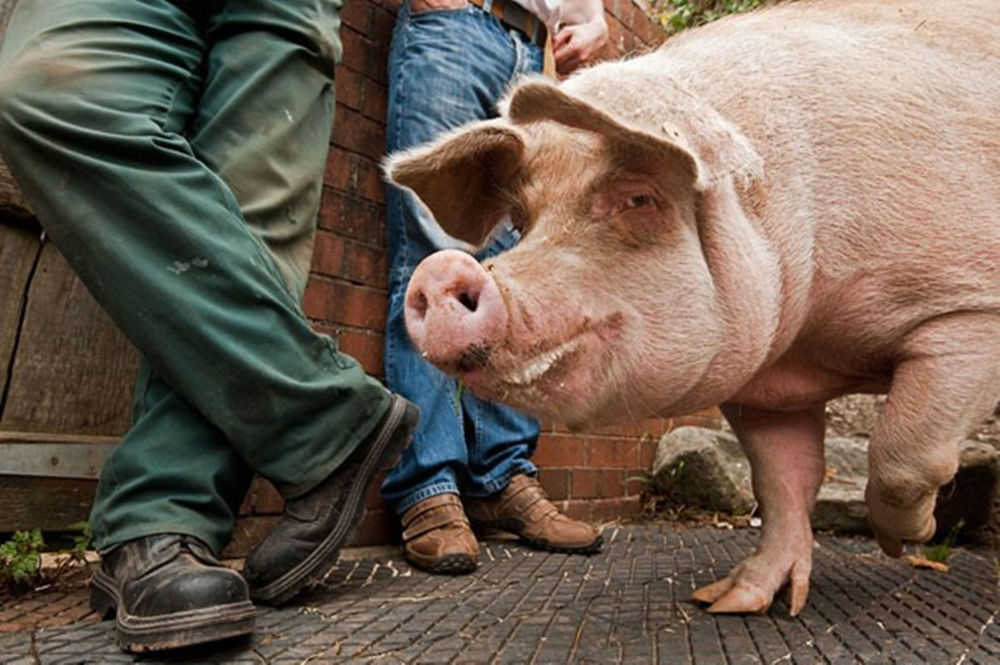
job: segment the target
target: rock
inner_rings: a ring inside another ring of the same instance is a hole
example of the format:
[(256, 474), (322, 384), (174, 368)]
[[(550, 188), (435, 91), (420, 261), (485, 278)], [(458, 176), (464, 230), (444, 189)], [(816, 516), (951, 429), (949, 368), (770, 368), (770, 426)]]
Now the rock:
[(744, 514), (753, 510), (755, 503), (751, 487), (749, 464), (736, 438), (729, 433), (695, 427), (680, 427), (666, 434), (659, 443), (653, 466), (653, 475), (657, 488), (672, 500), (685, 505), (732, 514)]
[[(653, 473), (657, 488), (673, 501), (689, 506), (732, 514), (744, 514), (753, 510), (755, 503), (752, 493), (749, 464), (735, 437), (730, 433), (694, 427), (683, 427), (672, 431), (661, 439), (654, 462)], [(867, 437), (829, 437), (826, 442), (827, 477), (819, 492), (812, 520), (814, 529), (850, 533), (868, 533), (867, 510), (864, 500), (864, 491), (867, 478)], [(938, 536), (946, 536), (961, 527), (962, 531), (973, 529), (987, 522), (1000, 482), (1000, 452), (988, 444), (967, 439), (961, 446), (960, 467), (954, 480), (941, 489), (935, 514), (938, 524)]]
[(1000, 487), (1000, 452), (993, 445), (975, 440), (967, 440), (962, 443), (959, 469), (954, 479), (940, 490), (935, 510), (935, 515), (937, 522), (937, 536), (945, 536), (958, 529), (961, 523), (961, 531), (976, 529), (990, 521), (991, 510), (996, 504), (994, 500)]
[(829, 437), (825, 443), (827, 474), (826, 479), (820, 489), (812, 517), (813, 528), (817, 530), (832, 531), (843, 533), (870, 533), (867, 521), (867, 509), (865, 504), (864, 493), (867, 480), (867, 451), (868, 439), (860, 437)]

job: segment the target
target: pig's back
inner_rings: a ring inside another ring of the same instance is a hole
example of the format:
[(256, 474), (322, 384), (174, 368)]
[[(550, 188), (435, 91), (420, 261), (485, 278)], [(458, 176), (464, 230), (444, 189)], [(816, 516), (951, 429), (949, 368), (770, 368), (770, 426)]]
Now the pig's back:
[(763, 223), (778, 245), (811, 252), (810, 300), (827, 314), (851, 316), (858, 307), (877, 308), (902, 329), (923, 318), (961, 309), (1000, 310), (1000, 2), (966, 0), (958, 2), (797, 2), (719, 22), (671, 39), (650, 60), (740, 128), (763, 156), (767, 193)]

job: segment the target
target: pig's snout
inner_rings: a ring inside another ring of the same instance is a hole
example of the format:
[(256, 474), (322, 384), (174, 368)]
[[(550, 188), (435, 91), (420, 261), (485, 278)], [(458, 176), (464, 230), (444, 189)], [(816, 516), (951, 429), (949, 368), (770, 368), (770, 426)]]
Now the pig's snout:
[(445, 250), (433, 254), (420, 263), (413, 274), (405, 296), (405, 320), (408, 331), (415, 345), (431, 362), (452, 373), (459, 373), (477, 369), (486, 364), (491, 349), (503, 339), (507, 324), (507, 310), (497, 285), (489, 273), (472, 256), (456, 250)]

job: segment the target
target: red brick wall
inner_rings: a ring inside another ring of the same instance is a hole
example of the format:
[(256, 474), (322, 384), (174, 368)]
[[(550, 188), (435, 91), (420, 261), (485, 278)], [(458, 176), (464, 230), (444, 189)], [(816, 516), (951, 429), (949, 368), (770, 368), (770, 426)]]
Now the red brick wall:
[[(384, 126), (387, 102), (385, 63), (398, 0), (353, 0), (345, 4), (341, 34), (345, 55), (336, 77), (337, 104), (335, 125), (326, 174), (312, 276), (305, 295), (305, 310), (318, 329), (339, 339), (340, 348), (358, 359), (368, 372), (381, 377), (383, 336), (387, 291), (387, 268), (383, 188), (379, 168), (385, 145)], [(550, 496), (569, 515), (597, 522), (635, 516), (641, 509), (642, 476), (650, 468), (658, 438), (678, 422), (655, 420), (633, 426), (573, 433), (552, 424), (545, 424), (534, 461), (540, 468), (540, 479)], [(657, 24), (649, 18), (644, 0), (604, 0), (611, 40), (604, 57), (616, 57), (646, 50), (661, 42), (664, 36)], [(268, 484), (256, 481), (244, 505), (232, 552), (239, 553), (265, 530), (281, 507), (281, 499)], [(398, 526), (374, 491), (368, 500), (369, 512), (355, 539), (355, 544), (387, 543), (397, 539)], [(717, 424), (717, 415), (710, 411), (684, 420), (696, 424)]]

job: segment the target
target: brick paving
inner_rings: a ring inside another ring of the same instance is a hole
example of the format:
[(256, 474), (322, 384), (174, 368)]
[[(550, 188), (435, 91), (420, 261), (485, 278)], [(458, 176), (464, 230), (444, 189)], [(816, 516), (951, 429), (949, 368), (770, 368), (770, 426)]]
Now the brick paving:
[(310, 664), (314, 663), (564, 663), (769, 664), (914, 663), (984, 665), (1000, 663), (1000, 595), (996, 554), (985, 551), (955, 550), (946, 573), (922, 569), (880, 555), (872, 540), (819, 536), (809, 604), (799, 617), (790, 619), (783, 599), (764, 616), (712, 616), (688, 599), (692, 590), (725, 574), (733, 564), (752, 551), (758, 536), (753, 530), (677, 529), (659, 523), (621, 527), (611, 531), (604, 553), (590, 557), (539, 553), (505, 541), (484, 544), (482, 567), (472, 575), (457, 577), (433, 576), (411, 569), (397, 557), (369, 557), (341, 563), (322, 588), (310, 592), (295, 607), (259, 610), (254, 637), (218, 647), (136, 659), (116, 649), (111, 623), (80, 615), (82, 588), (49, 598), (42, 594), (24, 602), (42, 604), (68, 617), (64, 626), (27, 628), (39, 605), (0, 632), (0, 664), (167, 662)]

